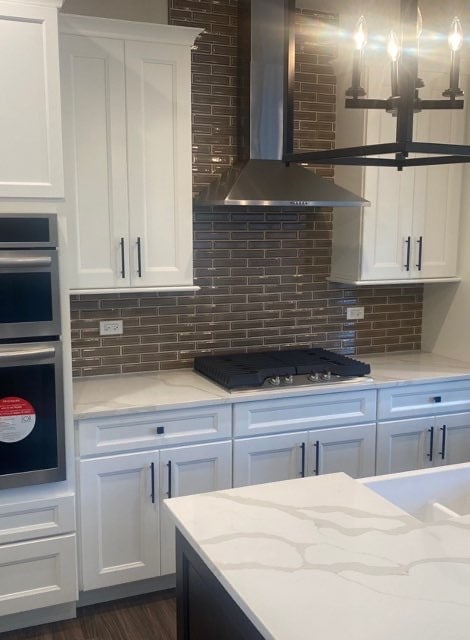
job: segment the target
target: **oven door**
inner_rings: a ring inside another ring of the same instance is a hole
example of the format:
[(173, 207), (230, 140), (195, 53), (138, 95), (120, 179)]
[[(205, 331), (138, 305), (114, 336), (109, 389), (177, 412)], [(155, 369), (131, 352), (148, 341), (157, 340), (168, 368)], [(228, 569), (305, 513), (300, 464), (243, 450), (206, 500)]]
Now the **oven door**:
[(57, 342), (41, 342), (0, 345), (0, 489), (58, 481), (65, 478), (64, 421), (61, 344)]
[(8, 340), (16, 338), (54, 336), (60, 335), (60, 311), (59, 298), (58, 255), (55, 249), (43, 250), (14, 250), (0, 251), (0, 340)]

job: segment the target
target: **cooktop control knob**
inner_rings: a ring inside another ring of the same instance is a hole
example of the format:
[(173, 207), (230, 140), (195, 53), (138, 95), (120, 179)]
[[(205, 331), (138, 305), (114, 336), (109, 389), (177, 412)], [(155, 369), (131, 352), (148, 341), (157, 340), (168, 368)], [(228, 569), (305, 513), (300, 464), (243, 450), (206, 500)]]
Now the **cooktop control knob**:
[(281, 377), (281, 383), (286, 385), (290, 385), (293, 384), (294, 380), (294, 379), (293, 375), (286, 375)]
[(307, 376), (308, 380), (312, 382), (319, 382), (321, 378), (320, 379), (320, 375), (317, 371), (316, 373), (312, 373)]
[(269, 377), (268, 382), (273, 386), (278, 386), (281, 384), (281, 380), (279, 376), (274, 376), (270, 378)]

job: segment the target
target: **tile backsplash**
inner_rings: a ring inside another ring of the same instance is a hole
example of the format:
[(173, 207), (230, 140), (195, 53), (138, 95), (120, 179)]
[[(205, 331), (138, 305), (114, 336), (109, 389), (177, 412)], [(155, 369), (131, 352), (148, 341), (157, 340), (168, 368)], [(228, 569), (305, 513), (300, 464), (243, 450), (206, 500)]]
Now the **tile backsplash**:
[[(332, 213), (329, 209), (288, 209), (231, 207), (198, 209), (194, 213), (195, 282), (201, 290), (194, 293), (143, 293), (71, 296), (73, 364), (76, 376), (171, 369), (191, 366), (194, 354), (301, 346), (323, 346), (349, 355), (420, 349), (423, 287), (419, 285), (349, 287), (327, 282), (331, 256)], [(206, 30), (193, 53), (193, 183), (195, 191), (210, 180), (212, 174), (231, 164), (236, 156), (237, 75), (236, 70), (237, 0), (169, 0), (170, 23), (202, 27)], [(295, 147), (300, 148), (331, 148), (334, 144), (335, 79), (332, 64), (335, 51), (328, 41), (328, 26), (337, 19), (332, 15), (303, 10), (297, 12), (297, 55), (295, 113)], [(123, 319), (123, 336), (99, 336), (99, 320)], [(350, 306), (364, 306), (365, 320), (347, 321), (346, 310)], [(328, 178), (334, 174), (329, 166), (317, 170)]]

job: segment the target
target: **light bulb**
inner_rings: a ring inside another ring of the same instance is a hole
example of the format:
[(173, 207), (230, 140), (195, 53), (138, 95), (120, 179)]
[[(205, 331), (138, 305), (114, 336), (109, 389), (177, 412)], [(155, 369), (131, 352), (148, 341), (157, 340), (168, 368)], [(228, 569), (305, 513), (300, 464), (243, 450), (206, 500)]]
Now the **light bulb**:
[(422, 15), (420, 10), (418, 6), (417, 13), (416, 34), (418, 41), (423, 31), (423, 24)]
[(453, 18), (449, 35), (448, 37), (448, 41), (451, 51), (456, 52), (461, 49), (463, 42), (463, 33), (460, 21), (457, 16)]
[(355, 44), (355, 48), (360, 51), (363, 50), (367, 42), (367, 29), (366, 22), (364, 16), (361, 16), (358, 21), (356, 27), (353, 37)]
[(392, 30), (389, 35), (387, 46), (387, 51), (390, 58), (393, 62), (397, 62), (399, 55), (400, 51), (400, 47), (398, 38), (395, 32)]

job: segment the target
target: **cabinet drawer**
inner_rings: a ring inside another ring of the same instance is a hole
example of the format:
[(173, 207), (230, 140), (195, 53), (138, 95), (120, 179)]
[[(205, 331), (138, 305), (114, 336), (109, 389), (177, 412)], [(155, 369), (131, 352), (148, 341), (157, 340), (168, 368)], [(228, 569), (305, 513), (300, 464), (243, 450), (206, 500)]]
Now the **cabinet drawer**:
[(387, 388), (378, 391), (378, 419), (434, 415), (451, 412), (462, 412), (470, 410), (470, 380), (452, 382), (439, 382), (416, 385), (406, 385)]
[(0, 505), (0, 544), (15, 542), (71, 532), (75, 530), (75, 509), (73, 496), (66, 496), (57, 498), (29, 501)]
[(365, 390), (363, 391), (341, 392), (268, 400), (238, 403), (234, 405), (234, 437), (299, 430), (306, 430), (331, 426), (349, 425), (368, 422), (375, 422), (376, 416), (376, 390)]
[(78, 596), (77, 579), (75, 535), (68, 535), (7, 545), (0, 547), (0, 616), (19, 613), (25, 611), (76, 601)]
[(212, 406), (172, 411), (165, 411), (142, 414), (98, 418), (78, 421), (79, 456), (113, 453), (151, 448), (231, 437), (231, 409), (229, 405)]

